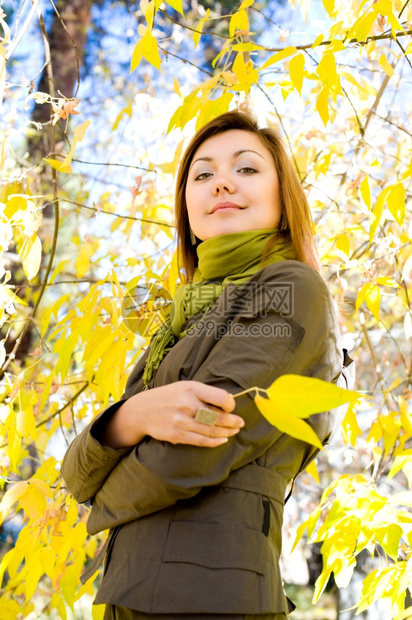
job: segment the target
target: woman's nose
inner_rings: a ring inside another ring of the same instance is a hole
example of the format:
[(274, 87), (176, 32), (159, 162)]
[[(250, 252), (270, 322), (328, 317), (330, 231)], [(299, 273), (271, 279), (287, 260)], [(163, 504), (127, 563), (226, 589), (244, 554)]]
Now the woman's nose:
[(222, 174), (216, 176), (214, 180), (214, 184), (213, 189), (215, 195), (216, 195), (225, 191), (229, 193), (234, 193), (235, 189), (234, 183), (230, 180), (228, 176)]

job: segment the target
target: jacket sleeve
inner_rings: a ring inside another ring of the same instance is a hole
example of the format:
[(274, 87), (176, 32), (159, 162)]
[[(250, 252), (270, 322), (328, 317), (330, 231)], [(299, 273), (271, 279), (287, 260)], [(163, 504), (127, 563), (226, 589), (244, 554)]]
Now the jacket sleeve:
[(144, 367), (148, 352), (148, 350), (136, 364), (128, 379), (124, 393), (119, 401), (109, 407), (95, 418), (71, 443), (62, 461), (61, 470), (62, 476), (69, 491), (78, 502), (82, 503), (91, 500), (96, 494), (112, 471), (130, 450), (130, 448), (116, 450), (100, 444), (94, 436), (93, 430), (97, 431), (99, 427), (103, 426), (132, 393), (136, 377), (140, 374)]
[[(231, 323), (231, 328), (216, 343), (192, 379), (223, 388), (232, 393), (254, 386), (266, 388), (280, 375), (288, 373), (317, 377), (327, 381), (336, 381), (340, 373), (342, 362), (342, 353), (339, 346), (339, 333), (332, 300), (325, 283), (313, 269), (295, 261), (281, 269), (276, 270), (276, 276), (287, 277), (293, 296), (292, 312), (285, 316), (275, 308), (266, 290), (260, 291), (252, 306), (242, 310)], [(179, 500), (194, 497), (203, 487), (217, 485), (227, 478), (231, 472), (257, 459), (282, 438), (282, 433), (266, 421), (257, 408), (250, 394), (239, 397), (235, 412), (244, 418), (245, 424), (242, 430), (225, 444), (213, 449), (184, 445), (175, 445), (148, 437), (126, 455), (122, 454), (108, 477), (101, 477), (97, 485), (102, 484), (94, 498), (88, 525), (89, 533), (94, 534), (104, 529), (129, 522), (170, 506)], [(326, 440), (334, 423), (329, 411), (311, 416), (310, 423), (322, 441)], [(295, 474), (317, 454), (317, 449), (297, 440), (293, 440), (301, 445), (294, 467)], [(98, 463), (109, 449), (103, 447), (94, 439), (93, 449)], [(272, 269), (266, 268), (266, 283), (272, 285)], [(85, 434), (84, 446), (90, 449), (90, 428)]]

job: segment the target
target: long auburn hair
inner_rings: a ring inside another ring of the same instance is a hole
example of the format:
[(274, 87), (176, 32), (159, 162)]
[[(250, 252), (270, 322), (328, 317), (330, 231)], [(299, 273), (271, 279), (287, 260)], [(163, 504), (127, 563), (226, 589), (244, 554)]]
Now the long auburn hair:
[(279, 179), (281, 210), (281, 219), (278, 227), (279, 231), (269, 241), (262, 254), (262, 261), (267, 253), (279, 238), (291, 241), (299, 261), (309, 264), (319, 272), (320, 264), (317, 250), (315, 244), (310, 209), (300, 182), (282, 141), (276, 131), (270, 128), (259, 128), (256, 118), (249, 112), (239, 111), (231, 111), (216, 117), (200, 128), (192, 138), (182, 158), (176, 182), (175, 201), (175, 215), (178, 250), (178, 267), (184, 269), (187, 283), (191, 281), (198, 261), (196, 250), (199, 240), (194, 246), (191, 241), (189, 223), (185, 193), (190, 165), (197, 150), (204, 141), (213, 136), (233, 129), (248, 131), (257, 135), (263, 144), (272, 154)]

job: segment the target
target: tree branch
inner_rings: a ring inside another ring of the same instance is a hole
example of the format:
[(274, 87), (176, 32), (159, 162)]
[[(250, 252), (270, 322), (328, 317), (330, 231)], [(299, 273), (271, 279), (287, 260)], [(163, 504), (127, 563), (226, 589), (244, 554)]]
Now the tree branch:
[(77, 73), (77, 85), (76, 90), (73, 96), (76, 97), (80, 86), (80, 63), (78, 49), (76, 43), (64, 22), (58, 10), (53, 1), (54, 0), (49, 0), (62, 27), (69, 37), (75, 50), (76, 57)]
[[(55, 219), (53, 236), (49, 259), (44, 278), (41, 288), (32, 312), (15, 343), (13, 348), (2, 366), (2, 372), (4, 372), (15, 358), (22, 341), (30, 325), (32, 320), (35, 316), (47, 286), (47, 281), (51, 271), (54, 257), (56, 252), (59, 224), (59, 205), (57, 195), (57, 178), (56, 171), (52, 168), (52, 187), (53, 187)], [(54, 86), (50, 47), (42, 14), (37, 6), (37, 13), (42, 34), (47, 66), (47, 73), (50, 96), (54, 97)], [(52, 125), (50, 134), (51, 152), (55, 153), (55, 131)]]

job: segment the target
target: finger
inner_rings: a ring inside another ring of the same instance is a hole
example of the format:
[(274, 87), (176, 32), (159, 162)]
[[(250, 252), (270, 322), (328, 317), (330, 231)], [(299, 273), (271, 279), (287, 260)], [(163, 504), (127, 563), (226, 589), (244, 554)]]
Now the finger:
[(197, 381), (192, 381), (192, 387), (194, 388), (196, 396), (205, 403), (218, 407), (226, 412), (230, 412), (234, 410), (236, 405), (236, 402), (232, 394), (221, 388), (205, 384)]
[(213, 426), (201, 423), (202, 422), (194, 422), (194, 426), (191, 426), (190, 430), (199, 434), (210, 437), (230, 437), (236, 434), (240, 431), (240, 427), (233, 427), (221, 426), (213, 425)]
[(242, 428), (245, 424), (243, 418), (235, 414), (221, 412), (215, 424), (215, 426), (231, 428), (238, 429)]
[(179, 437), (178, 443), (197, 446), (202, 447), (217, 447), (224, 444), (228, 442), (228, 437), (212, 437), (202, 434), (195, 432), (186, 432)]

